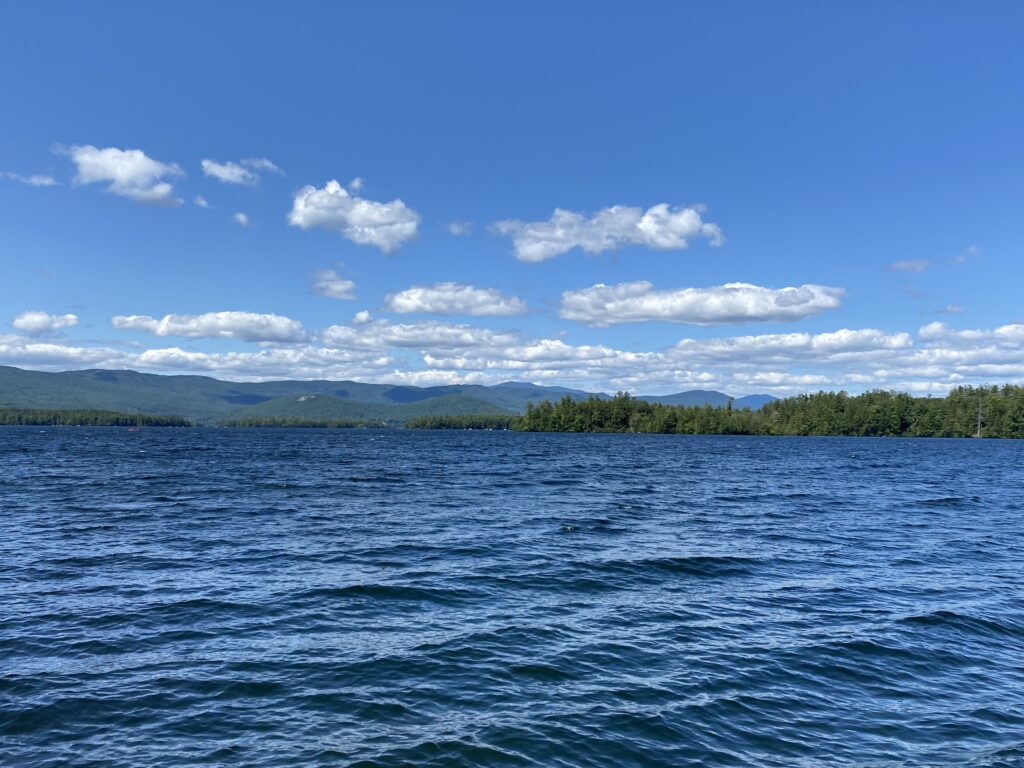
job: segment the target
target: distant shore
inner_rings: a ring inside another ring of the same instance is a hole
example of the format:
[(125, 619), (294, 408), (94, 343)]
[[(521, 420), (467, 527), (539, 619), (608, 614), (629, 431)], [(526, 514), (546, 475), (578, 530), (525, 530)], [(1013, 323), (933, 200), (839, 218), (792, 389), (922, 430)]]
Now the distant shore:
[(197, 425), (179, 416), (88, 410), (0, 408), (0, 425), (161, 427), (214, 426), (225, 428), (318, 428), (337, 429), (384, 428), (479, 430), (505, 430), (532, 432), (618, 433), (782, 436), (848, 436), (1024, 438), (1024, 387), (1009, 385), (998, 387), (959, 387), (943, 398), (915, 397), (902, 393), (875, 391), (853, 396), (843, 392), (822, 392), (773, 401), (756, 410), (731, 407), (666, 405), (635, 398), (622, 392), (612, 398), (563, 398), (557, 402), (528, 403), (524, 414), (468, 414), (421, 416), (401, 421), (326, 419), (274, 416), (225, 419), (213, 425)]
[(107, 426), (130, 427), (192, 427), (192, 422), (178, 416), (143, 414), (114, 411), (96, 410), (0, 408), (0, 426)]

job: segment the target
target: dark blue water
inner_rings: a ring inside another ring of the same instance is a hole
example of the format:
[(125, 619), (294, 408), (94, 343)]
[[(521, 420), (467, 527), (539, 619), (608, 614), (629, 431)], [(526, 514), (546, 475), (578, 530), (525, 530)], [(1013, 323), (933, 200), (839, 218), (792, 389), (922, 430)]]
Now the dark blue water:
[(0, 428), (0, 763), (4, 766), (1021, 766), (1024, 756), (1024, 442), (300, 430), (161, 430)]

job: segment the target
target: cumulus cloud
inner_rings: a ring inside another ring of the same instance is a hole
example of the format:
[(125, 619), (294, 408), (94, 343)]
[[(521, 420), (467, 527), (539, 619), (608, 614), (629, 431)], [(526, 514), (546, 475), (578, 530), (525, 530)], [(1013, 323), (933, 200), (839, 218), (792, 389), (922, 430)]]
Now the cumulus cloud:
[(385, 306), (392, 311), (400, 313), (413, 313), (418, 312), (442, 315), (503, 316), (513, 316), (525, 314), (527, 310), (525, 301), (517, 297), (504, 296), (499, 289), (491, 288), (478, 288), (471, 285), (449, 282), (442, 282), (429, 286), (414, 286), (403, 291), (390, 294), (385, 298)]
[(409, 324), (394, 324), (384, 320), (370, 320), (367, 312), (366, 322), (357, 322), (357, 327), (333, 325), (323, 331), (320, 338), (326, 346), (337, 348), (384, 350), (388, 348), (429, 350), (446, 350), (476, 347), (496, 348), (515, 344), (520, 339), (516, 333), (509, 331), (499, 331), (462, 324), (454, 324), (432, 321)]
[(495, 383), (511, 378), (599, 391), (627, 390), (651, 395), (694, 388), (715, 389), (735, 395), (763, 392), (785, 395), (817, 388), (862, 390), (881, 387), (920, 393), (940, 393), (959, 384), (1024, 382), (1024, 323), (991, 328), (961, 329), (939, 322), (925, 325), (915, 333), (869, 328), (847, 328), (821, 333), (782, 333), (683, 339), (667, 347), (635, 351), (604, 344), (573, 343), (569, 338), (537, 338), (521, 332), (438, 321), (400, 323), (374, 319), (364, 309), (346, 325), (333, 325), (319, 333), (307, 333), (296, 320), (244, 312), (154, 318), (142, 316), (114, 318), (117, 327), (141, 329), (160, 336), (225, 338), (253, 342), (257, 347), (232, 351), (206, 351), (178, 346), (147, 348), (78, 345), (30, 334), (30, 324), (0, 338), (0, 363), (55, 370), (80, 367), (129, 368), (162, 372), (201, 372), (229, 379), (326, 378), (412, 384)]
[(694, 239), (703, 238), (715, 246), (724, 244), (722, 232), (716, 224), (703, 221), (701, 207), (672, 207), (663, 203), (646, 209), (621, 205), (603, 209), (592, 216), (556, 208), (550, 220), (534, 222), (507, 220), (496, 223), (494, 229), (500, 234), (512, 238), (516, 258), (528, 262), (541, 262), (565, 253), (577, 246), (591, 255), (631, 245), (636, 245), (658, 250), (684, 250)]
[(209, 204), (205, 198), (201, 195), (197, 195), (193, 200), (194, 205), (203, 208), (209, 208)]
[(17, 315), (12, 321), (11, 325), (16, 329), (28, 335), (40, 335), (54, 332), (61, 329), (77, 325), (78, 317), (74, 314), (55, 315), (42, 311), (26, 311)]
[(273, 347), (255, 351), (213, 353), (190, 351), (175, 347), (147, 350), (137, 355), (135, 367), (161, 372), (184, 371), (200, 371), (208, 374), (236, 380), (258, 380), (288, 378), (313, 379), (332, 378), (377, 379), (385, 376), (392, 361), (389, 357), (376, 354), (303, 345), (294, 347)]
[(130, 367), (135, 361), (134, 356), (129, 353), (107, 347), (86, 347), (57, 342), (39, 340), (22, 336), (0, 336), (0, 364), (47, 370), (65, 370), (71, 368), (95, 367), (118, 368)]
[(889, 270), (898, 271), (921, 273), (930, 266), (929, 260), (923, 259), (912, 259), (910, 260), (899, 260), (892, 262), (887, 265)]
[(290, 224), (305, 230), (318, 227), (336, 231), (354, 243), (375, 246), (385, 253), (391, 253), (402, 244), (416, 235), (420, 217), (417, 212), (409, 208), (399, 199), (384, 203), (370, 200), (353, 195), (336, 181), (331, 180), (321, 188), (306, 185), (296, 193), (288, 220)]
[(129, 369), (161, 373), (181, 372), (207, 374), (230, 380), (260, 380), (285, 378), (320, 379), (324, 378), (369, 380), (414, 379), (414, 375), (393, 371), (397, 361), (373, 351), (342, 350), (308, 345), (262, 347), (255, 351), (221, 352), (201, 352), (173, 347), (129, 351), (101, 346), (81, 346), (0, 335), (0, 363), (44, 370), (60, 370), (88, 368)]
[(278, 175), (284, 175), (284, 171), (269, 159), (265, 157), (259, 158), (249, 158), (240, 160), (241, 164), (257, 171), (262, 171), (274, 173)]
[(473, 369), (514, 372), (528, 371), (536, 375), (557, 371), (577, 373), (584, 370), (607, 373), (613, 370), (623, 371), (632, 366), (641, 369), (664, 363), (663, 353), (641, 353), (622, 351), (603, 345), (571, 345), (560, 339), (538, 339), (526, 341), (519, 339), (516, 344), (499, 346), (475, 345), (473, 349), (463, 350), (456, 349), (430, 351), (424, 358), (428, 365), (436, 368)]
[(448, 231), (453, 235), (459, 237), (469, 235), (472, 230), (472, 225), (470, 222), (462, 221), (453, 221), (448, 224)]
[(53, 150), (59, 154), (67, 155), (76, 166), (77, 172), (73, 182), (77, 185), (107, 183), (108, 192), (140, 202), (165, 205), (180, 205), (182, 200), (174, 195), (173, 184), (165, 179), (169, 177), (183, 176), (183, 172), (177, 164), (157, 161), (138, 149), (122, 149), (111, 147), (101, 149), (91, 145), (77, 145), (66, 147), (58, 145)]
[(1024, 343), (1024, 324), (1008, 324), (990, 330), (976, 329), (955, 330), (946, 323), (935, 321), (920, 328), (918, 334), (923, 339), (930, 342), (939, 341), (949, 344), (966, 345), (975, 345), (979, 342), (988, 342), (1015, 345)]
[(964, 336), (958, 331), (926, 331), (919, 347), (909, 334), (850, 328), (822, 334), (782, 334), (685, 340), (667, 349), (643, 352), (623, 351), (604, 345), (574, 345), (562, 339), (528, 339), (514, 333), (441, 323), (397, 324), (369, 320), (363, 324), (331, 327), (317, 340), (286, 346), (267, 346), (256, 352), (202, 352), (174, 347), (136, 351), (81, 347), (0, 336), (0, 362), (46, 368), (94, 366), (164, 371), (199, 371), (234, 379), (294, 378), (343, 378), (407, 384), (492, 383), (513, 378), (606, 391), (625, 389), (652, 394), (694, 388), (717, 389), (734, 394), (769, 391), (780, 395), (820, 388), (893, 388), (919, 393), (942, 392), (960, 383), (1024, 380), (1024, 328), (1003, 327)]
[(262, 314), (243, 311), (222, 311), (193, 315), (181, 315), (169, 314), (160, 319), (142, 315), (116, 316), (111, 319), (115, 328), (126, 330), (141, 330), (159, 336), (176, 336), (192, 338), (209, 338), (236, 339), (249, 342), (292, 343), (304, 341), (308, 336), (300, 321), (274, 314)]
[(334, 270), (317, 270), (310, 288), (314, 294), (340, 300), (350, 300), (355, 299), (354, 291), (356, 286), (354, 282), (343, 278)]
[(38, 174), (34, 174), (27, 176), (22, 175), (8, 171), (0, 171), (0, 177), (5, 178), (31, 186), (40, 187), (47, 187), (59, 184), (55, 179), (48, 175)]
[(877, 329), (842, 329), (837, 331), (814, 334), (803, 333), (751, 335), (708, 339), (684, 339), (672, 348), (672, 353), (691, 362), (706, 364), (726, 364), (743, 367), (771, 364), (817, 363), (826, 364), (847, 361), (853, 355), (863, 362), (866, 354), (908, 349), (914, 345), (910, 334), (903, 332), (891, 334)]
[(258, 172), (270, 172), (280, 175), (284, 173), (277, 165), (267, 158), (249, 158), (238, 161), (228, 161), (223, 163), (209, 159), (203, 159), (200, 164), (205, 176), (215, 179), (223, 183), (240, 185), (255, 186), (261, 178)]
[(250, 225), (249, 217), (245, 213), (241, 212), (236, 212), (232, 217), (233, 220), (241, 226), (246, 227)]
[(706, 288), (688, 288), (669, 290), (655, 290), (649, 281), (636, 281), (613, 285), (598, 284), (586, 289), (563, 292), (559, 313), (561, 317), (600, 327), (623, 323), (657, 320), (702, 325), (735, 324), (756, 322), (797, 320), (827, 309), (837, 308), (844, 293), (842, 289), (811, 284), (775, 289), (744, 283), (733, 283)]
[(259, 176), (236, 162), (219, 163), (209, 159), (202, 159), (201, 166), (205, 176), (214, 178), (224, 183), (233, 184), (253, 185), (258, 182)]

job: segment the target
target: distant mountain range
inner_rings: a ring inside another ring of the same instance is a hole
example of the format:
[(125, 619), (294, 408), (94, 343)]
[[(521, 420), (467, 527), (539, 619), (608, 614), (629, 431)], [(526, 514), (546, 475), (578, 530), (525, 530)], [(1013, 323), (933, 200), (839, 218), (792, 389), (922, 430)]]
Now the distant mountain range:
[[(304, 381), (288, 380), (248, 383), (224, 381), (205, 376), (149, 374), (128, 370), (87, 370), (52, 373), (0, 366), (0, 408), (92, 409), (180, 416), (206, 425), (222, 419), (280, 417), (401, 422), (421, 415), (514, 414), (524, 412), (526, 404), (569, 397), (581, 399), (593, 396), (607, 398), (609, 394), (511, 381), (492, 386), (474, 385), (453, 385), (429, 387), (401, 386), (325, 380)], [(776, 398), (770, 395), (752, 395), (735, 399), (716, 391), (693, 390), (664, 396), (638, 396), (650, 402), (692, 406), (724, 406), (732, 400), (733, 407), (757, 409)]]

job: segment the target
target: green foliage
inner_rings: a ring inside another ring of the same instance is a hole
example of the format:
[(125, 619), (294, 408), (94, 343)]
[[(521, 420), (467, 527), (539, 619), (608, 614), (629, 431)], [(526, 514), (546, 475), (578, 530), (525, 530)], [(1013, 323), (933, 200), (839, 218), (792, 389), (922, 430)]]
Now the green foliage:
[(978, 434), (979, 413), (982, 421), (980, 433), (983, 437), (1024, 438), (1024, 387), (1007, 385), (1002, 387), (959, 387), (944, 398), (914, 397), (900, 392), (874, 391), (855, 396), (842, 392), (820, 392), (770, 402), (757, 411), (742, 409), (667, 405), (639, 400), (621, 392), (611, 399), (561, 400), (555, 404), (547, 401), (527, 407), (526, 414), (513, 422), (513, 428), (522, 431), (673, 433), (695, 434), (969, 437)]
[(417, 429), (475, 429), (506, 430), (511, 429), (517, 417), (509, 415), (482, 415), (478, 414), (455, 416), (443, 415), (418, 417), (411, 419), (405, 423), (406, 428)]
[(15, 409), (0, 407), (0, 425), (69, 426), (136, 426), (179, 427), (192, 426), (188, 420), (175, 416), (123, 413), (114, 411), (92, 410)]

